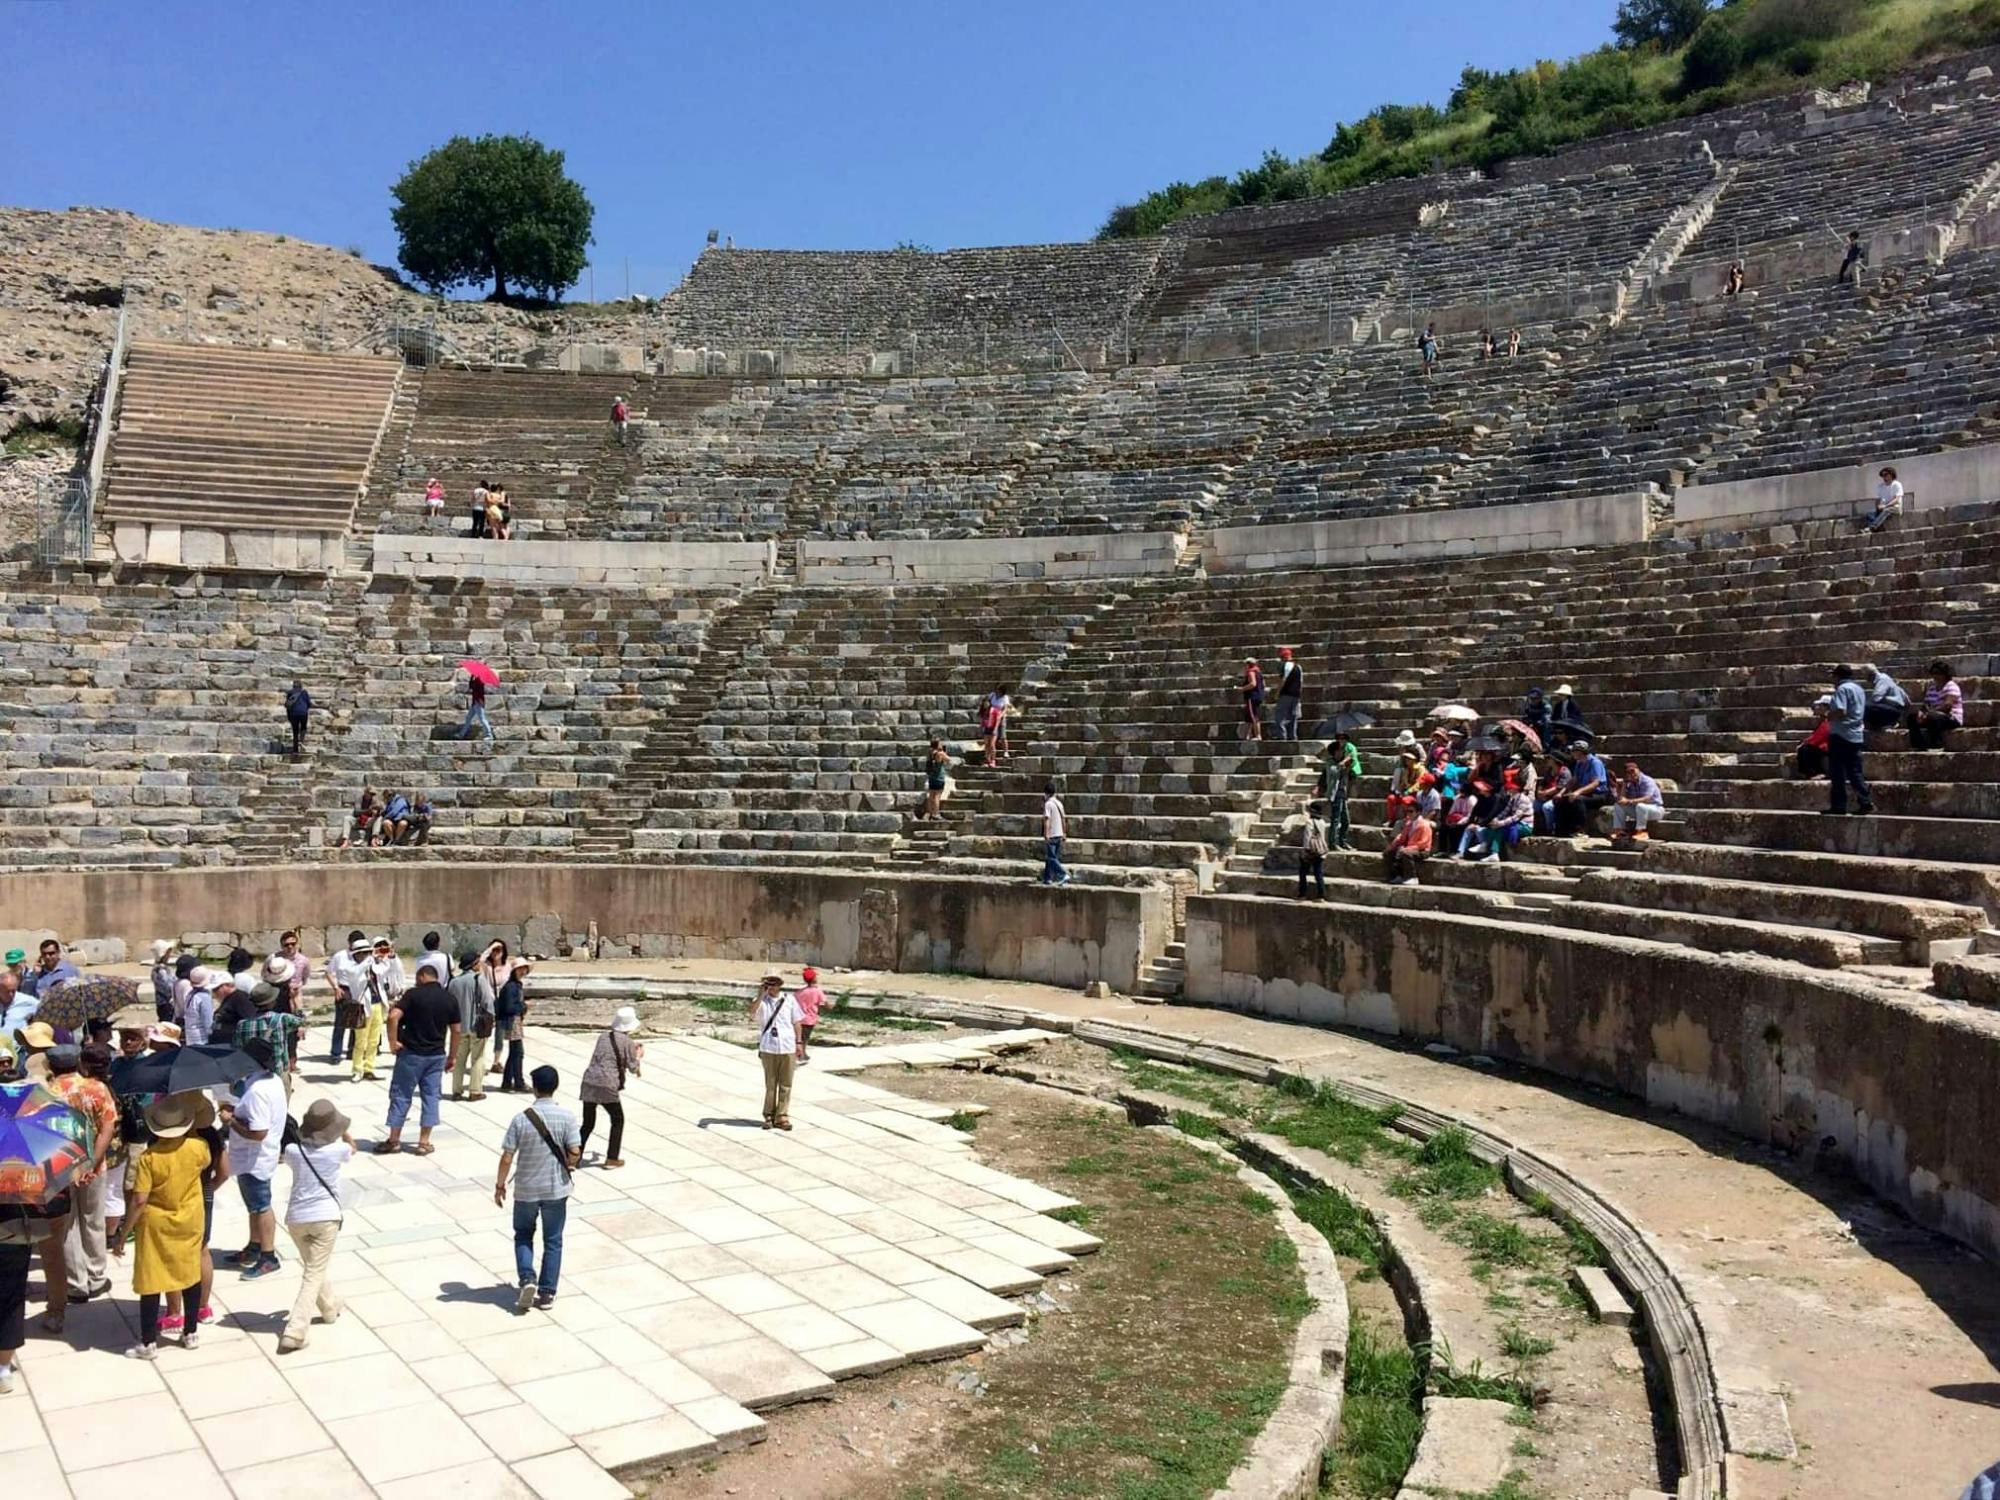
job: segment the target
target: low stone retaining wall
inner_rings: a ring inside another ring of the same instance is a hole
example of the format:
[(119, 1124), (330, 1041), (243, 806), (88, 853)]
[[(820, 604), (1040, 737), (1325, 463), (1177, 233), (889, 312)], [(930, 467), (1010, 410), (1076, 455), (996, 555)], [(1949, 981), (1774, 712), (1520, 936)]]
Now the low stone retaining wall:
[(1300, 567), (1345, 566), (1438, 557), (1460, 557), (1554, 549), (1612, 546), (1643, 542), (1648, 537), (1650, 491), (1632, 491), (1515, 505), (1415, 512), (1353, 519), (1220, 529), (1211, 533), (1204, 548), (1207, 571), (1217, 574)]
[(1783, 522), (1858, 520), (1871, 511), (1880, 467), (1895, 467), (1905, 488), (1905, 513), (1992, 502), (2000, 492), (2000, 445), (1981, 445), (1907, 457), (1888, 451), (1866, 463), (1692, 486), (1676, 492), (1673, 531), (1679, 536)]
[(117, 521), (112, 524), (113, 553), (120, 563), (188, 567), (231, 567), (248, 570), (322, 573), (344, 565), (346, 540), (341, 530), (320, 531), (225, 530), (159, 522)]
[(801, 540), (798, 544), (799, 578), (806, 585), (989, 582), (1055, 580), (1171, 573), (1177, 566), (1187, 540), (1180, 533), (1112, 533), (1087, 536), (1005, 537), (952, 540)]
[(2000, 1096), (1982, 1082), (2000, 1076), (2000, 1015), (1950, 1007), (1868, 983), (1747, 956), (1717, 956), (1660, 944), (1471, 918), (1347, 907), (1305, 908), (1255, 897), (1209, 896), (1189, 900), (1186, 940), (1187, 998), (1259, 1015), (1380, 1032), (1515, 1061), (1675, 1109), (1789, 1150), (1832, 1156), (1924, 1223), (2000, 1257), (2000, 1162), (1989, 1146), (2000, 1126)]
[(501, 937), (518, 951), (547, 953), (596, 933), (611, 953), (667, 958), (748, 959), (897, 971), (959, 972), (1069, 986), (1100, 980), (1127, 991), (1172, 936), (1172, 906), (1166, 891), (1074, 886), (1061, 891), (973, 878), (690, 866), (412, 865), (363, 861), (335, 866), (288, 866), (208, 871), (106, 871), (0, 875), (0, 910), (68, 939), (117, 939), (139, 954), (154, 937), (203, 937), (201, 946), (271, 951), (281, 930), (297, 927), (309, 952), (343, 944), (350, 929), (390, 933), (406, 951), (434, 928), (453, 951)]
[(578, 540), (505, 542), (455, 535), (377, 533), (372, 537), (374, 573), (417, 578), (476, 578), (514, 585), (635, 589), (653, 585), (727, 584), (752, 585), (766, 580), (776, 571), (777, 549), (774, 541), (647, 543)]

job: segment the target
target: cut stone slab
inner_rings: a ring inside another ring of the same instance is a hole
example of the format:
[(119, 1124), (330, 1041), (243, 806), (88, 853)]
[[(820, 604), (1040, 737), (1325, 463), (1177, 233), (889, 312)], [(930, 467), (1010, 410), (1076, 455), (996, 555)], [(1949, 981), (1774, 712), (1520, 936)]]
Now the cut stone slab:
[(1635, 1320), (1635, 1311), (1607, 1272), (1598, 1267), (1580, 1266), (1574, 1269), (1574, 1280), (1597, 1322), (1612, 1326), (1629, 1327)]
[(1485, 1494), (1502, 1482), (1509, 1466), (1516, 1431), (1509, 1421), (1515, 1408), (1505, 1401), (1462, 1398), (1429, 1397), (1424, 1400), (1424, 1428), (1415, 1459), (1398, 1494), (1398, 1500)]
[(1937, 961), (1932, 966), (1934, 986), (1939, 994), (1984, 1007), (2000, 1007), (2000, 956), (1967, 955)]

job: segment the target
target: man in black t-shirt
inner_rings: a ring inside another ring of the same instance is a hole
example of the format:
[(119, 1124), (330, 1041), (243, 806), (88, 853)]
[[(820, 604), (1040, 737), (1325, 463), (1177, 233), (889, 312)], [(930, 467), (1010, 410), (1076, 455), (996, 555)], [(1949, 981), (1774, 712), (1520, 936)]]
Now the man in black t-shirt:
[(401, 1151), (401, 1134), (413, 1097), (421, 1096), (420, 1133), (416, 1151), (420, 1156), (432, 1154), (431, 1134), (439, 1119), (441, 1087), (448, 1057), (458, 1044), (460, 1007), (442, 983), (438, 965), (428, 961), (419, 966), (418, 983), (396, 1000), (388, 1015), (387, 1032), (390, 1049), (395, 1059), (390, 1083), (386, 1122), (389, 1136), (375, 1147), (377, 1154), (392, 1154)]

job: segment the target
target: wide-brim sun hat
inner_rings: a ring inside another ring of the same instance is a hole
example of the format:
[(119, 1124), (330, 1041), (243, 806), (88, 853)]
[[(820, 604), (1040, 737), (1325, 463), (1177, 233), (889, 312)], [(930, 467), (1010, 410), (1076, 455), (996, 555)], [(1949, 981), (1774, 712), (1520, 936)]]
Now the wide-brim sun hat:
[(294, 976), (294, 967), (291, 961), (282, 955), (271, 955), (263, 967), (263, 975), (265, 982), (275, 985), (288, 984)]
[(365, 955), (372, 951), (370, 945), (366, 939), (354, 939), (348, 946), (347, 951), (350, 956)]
[(1418, 742), (1413, 731), (1406, 729), (1399, 733), (1395, 741), (1395, 745), (1399, 749), (1414, 747)]
[(187, 978), (190, 984), (197, 989), (208, 989), (214, 983), (217, 976), (205, 966), (198, 965), (189, 971)]
[(151, 947), (152, 956), (156, 962), (164, 959), (169, 954), (173, 952), (176, 945), (169, 939), (162, 938), (153, 940)]
[(348, 1132), (351, 1122), (331, 1100), (323, 1098), (315, 1101), (307, 1110), (300, 1123), (299, 1132), (301, 1143), (310, 1148), (322, 1147), (340, 1139)]
[(1567, 683), (1563, 683), (1554, 689), (1553, 696), (1564, 697), (1573, 695), (1573, 689), (1571, 685)]
[(612, 1030), (626, 1034), (636, 1032), (640, 1026), (640, 1020), (634, 1007), (626, 1006), (621, 1008), (615, 1013), (612, 1023)]
[(175, 1094), (157, 1098), (145, 1110), (146, 1125), (153, 1136), (160, 1139), (175, 1139), (187, 1135), (195, 1126), (195, 1111), (184, 1095)]
[(41, 1021), (32, 1021), (15, 1031), (14, 1040), (25, 1049), (46, 1049), (56, 1045), (57, 1039), (53, 1028), (49, 1023)]

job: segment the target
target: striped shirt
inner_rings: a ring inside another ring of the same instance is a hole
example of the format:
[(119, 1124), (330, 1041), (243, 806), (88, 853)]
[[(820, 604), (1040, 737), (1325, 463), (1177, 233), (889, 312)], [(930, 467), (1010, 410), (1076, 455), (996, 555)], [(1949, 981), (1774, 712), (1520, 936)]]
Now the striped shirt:
[[(503, 1151), (515, 1155), (514, 1194), (517, 1202), (544, 1202), (566, 1199), (571, 1191), (568, 1173), (524, 1113), (511, 1120), (503, 1140)], [(580, 1151), (582, 1143), (577, 1115), (551, 1098), (538, 1098), (528, 1107), (538, 1114), (554, 1142), (565, 1151)]]

